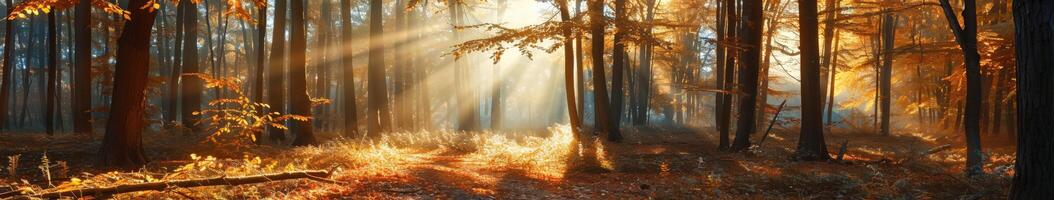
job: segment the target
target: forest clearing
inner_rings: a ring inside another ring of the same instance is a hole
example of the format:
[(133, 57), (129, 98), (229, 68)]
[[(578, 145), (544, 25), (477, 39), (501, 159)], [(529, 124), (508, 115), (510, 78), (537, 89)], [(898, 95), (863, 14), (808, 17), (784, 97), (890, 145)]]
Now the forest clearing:
[(32, 199), (1049, 199), (1054, 191), (1054, 0), (327, 0), (4, 0), (0, 73), (0, 200)]

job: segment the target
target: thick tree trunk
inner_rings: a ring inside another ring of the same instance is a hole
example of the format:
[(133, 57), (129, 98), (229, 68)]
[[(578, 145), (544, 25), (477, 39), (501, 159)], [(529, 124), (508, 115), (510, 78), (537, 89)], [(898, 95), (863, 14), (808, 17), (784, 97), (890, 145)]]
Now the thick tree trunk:
[[(344, 122), (344, 136), (351, 138), (358, 138), (358, 126), (356, 96), (354, 78), (354, 67), (353, 56), (346, 55), (341, 57), (343, 68), (343, 86)], [(343, 51), (350, 51), (353, 37), (352, 26), (352, 13), (350, 0), (341, 0), (342, 34), (341, 32), (342, 42)]]
[(963, 0), (964, 8), (962, 12), (964, 26), (960, 27), (959, 23), (948, 0), (941, 0), (940, 2), (950, 27), (956, 38), (963, 52), (966, 67), (967, 85), (967, 93), (964, 118), (967, 153), (966, 174), (971, 176), (983, 174), (983, 154), (981, 150), (979, 117), (982, 97), (981, 91), (982, 87), (981, 83), (982, 79), (980, 67), (980, 56), (977, 49), (977, 32), (976, 9), (975, 0)]
[(604, 30), (606, 26), (605, 20), (603, 16), (603, 12), (605, 4), (603, 0), (593, 0), (587, 2), (590, 21), (590, 31), (592, 35), (592, 39), (591, 43), (592, 49), (593, 82), (594, 94), (594, 104), (596, 127), (596, 131), (603, 133), (608, 133), (609, 140), (613, 141), (617, 141), (621, 140), (621, 136), (618, 131), (620, 131), (609, 121), (618, 119), (610, 119), (609, 111), (607, 83), (605, 76), (604, 47)]
[[(289, 90), (291, 114), (298, 115), (310, 118), (312, 115), (312, 103), (307, 92), (306, 67), (306, 28), (305, 19), (304, 0), (291, 0), (291, 11), (290, 58), (290, 85)], [(290, 130), (294, 134), (295, 138), (292, 145), (297, 146), (302, 146), (311, 145), (317, 143), (313, 133), (312, 123), (309, 121), (294, 120)]]
[(384, 59), (385, 55), (384, 40), (381, 38), (384, 33), (382, 24), (383, 10), (382, 0), (370, 0), (370, 11), (369, 15), (370, 25), (370, 31), (368, 71), (368, 103), (369, 103), (367, 116), (368, 120), (368, 131), (367, 136), (372, 138), (380, 136), (380, 133), (390, 131), (391, 119), (389, 101), (386, 80)]
[(56, 105), (55, 103), (58, 86), (58, 63), (57, 32), (55, 12), (51, 12), (47, 14), (48, 16), (48, 37), (47, 41), (48, 55), (48, 60), (47, 64), (48, 66), (46, 88), (47, 86), (45, 105), (46, 105), (44, 122), (45, 126), (45, 132), (49, 135), (53, 135), (55, 130), (55, 121)]
[(1017, 76), (1018, 136), (1017, 154), (1015, 168), (1015, 175), (1011, 189), (1010, 199), (1044, 199), (1054, 196), (1054, 162), (1054, 134), (1050, 134), (1054, 128), (1054, 79), (1050, 78), (1054, 75), (1054, 49), (1054, 17), (1054, 1), (1030, 0), (1015, 0), (1013, 4), (1015, 25)]
[(738, 78), (741, 91), (744, 95), (739, 98), (739, 117), (737, 121), (737, 126), (736, 137), (730, 149), (734, 151), (739, 151), (746, 150), (750, 145), (750, 135), (755, 131), (755, 115), (757, 112), (756, 104), (758, 85), (758, 71), (760, 63), (760, 52), (762, 29), (763, 25), (762, 4), (761, 0), (745, 0), (743, 3), (743, 22), (744, 26), (740, 35), (744, 51), (743, 55), (739, 57), (740, 71)]
[[(144, 165), (147, 161), (143, 151), (142, 134), (146, 119), (145, 112), (145, 96), (149, 73), (151, 30), (157, 13), (142, 9), (131, 9), (132, 20), (126, 22), (118, 42), (117, 64), (115, 68), (113, 98), (110, 106), (111, 110), (100, 152), (100, 162), (103, 166), (127, 168), (134, 168)], [(152, 1), (146, 0), (130, 0), (130, 7), (139, 8)]]
[(801, 68), (800, 72), (801, 84), (801, 102), (802, 115), (799, 140), (795, 157), (802, 160), (811, 161), (829, 159), (824, 138), (823, 118), (823, 91), (820, 80), (823, 79), (820, 72), (818, 42), (818, 27), (817, 4), (816, 0), (799, 0), (799, 19), (801, 59)]
[[(271, 53), (266, 76), (268, 84), (267, 91), (267, 103), (270, 107), (270, 112), (275, 112), (286, 113), (285, 106), (285, 67), (287, 63), (286, 58), (286, 20), (288, 16), (288, 7), (287, 9), (288, 0), (276, 0), (275, 5), (275, 11), (273, 23), (272, 46)], [(276, 143), (285, 139), (285, 130), (269, 126), (268, 131), (269, 139)], [(275, 122), (279, 124), (285, 122)]]
[[(202, 93), (204, 88), (204, 84), (203, 80), (195, 78), (181, 78), (181, 109), (182, 125), (194, 132), (201, 131), (200, 120), (201, 116), (193, 113), (201, 111), (202, 97)], [(197, 42), (198, 36), (198, 10), (196, 5), (189, 1), (183, 1), (186, 7), (184, 30), (183, 53), (184, 59), (184, 63), (181, 70), (183, 74), (200, 73), (198, 57), (198, 46)]]
[(80, 1), (76, 6), (74, 25), (75, 33), (75, 51), (74, 60), (75, 64), (73, 84), (74, 88), (72, 104), (72, 109), (74, 132), (79, 134), (92, 135), (93, 133), (91, 110), (92, 101), (91, 98), (92, 93), (91, 86), (91, 70), (92, 66), (91, 49), (91, 5), (89, 1)]

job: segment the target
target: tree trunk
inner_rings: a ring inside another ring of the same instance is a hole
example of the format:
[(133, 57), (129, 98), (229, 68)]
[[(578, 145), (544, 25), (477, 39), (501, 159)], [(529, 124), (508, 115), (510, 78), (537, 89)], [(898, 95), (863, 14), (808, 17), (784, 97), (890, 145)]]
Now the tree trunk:
[(740, 69), (738, 84), (743, 94), (740, 98), (739, 105), (739, 117), (737, 121), (737, 130), (736, 137), (730, 149), (734, 151), (739, 151), (746, 150), (750, 145), (750, 135), (755, 131), (755, 115), (757, 112), (756, 104), (758, 85), (758, 73), (762, 31), (763, 27), (762, 4), (761, 0), (745, 0), (743, 3), (743, 21), (744, 26), (740, 34), (744, 51), (743, 55), (739, 57)]
[[(275, 11), (273, 23), (272, 46), (270, 58), (270, 62), (268, 66), (266, 78), (268, 80), (267, 103), (270, 107), (270, 112), (275, 112), (286, 113), (285, 108), (285, 86), (284, 82), (285, 78), (286, 54), (286, 20), (288, 16), (288, 7), (287, 9), (288, 0), (276, 0), (275, 5)], [(268, 133), (270, 140), (277, 142), (285, 140), (285, 130), (269, 126)], [(285, 122), (275, 122), (279, 124)]]
[(826, 126), (829, 127), (833, 125), (833, 113), (835, 101), (834, 102), (835, 94), (835, 83), (837, 76), (838, 58), (838, 54), (840, 49), (839, 45), (840, 41), (839, 36), (839, 32), (836, 31), (833, 36), (835, 40), (833, 45), (833, 49), (829, 53), (834, 55), (827, 55), (830, 56), (829, 71), (829, 78), (827, 90), (828, 90), (826, 107)]
[[(147, 160), (144, 154), (142, 142), (142, 132), (145, 125), (145, 96), (149, 73), (151, 30), (157, 13), (144, 9), (131, 9), (132, 20), (126, 22), (118, 42), (117, 64), (115, 68), (113, 98), (110, 106), (111, 110), (100, 152), (100, 162), (103, 166), (127, 168), (136, 168), (145, 164)], [(140, 8), (152, 1), (146, 0), (130, 0), (131, 8)]]
[[(199, 124), (201, 117), (193, 113), (201, 111), (202, 95), (204, 84), (203, 80), (196, 78), (181, 78), (181, 99), (182, 105), (181, 109), (182, 125), (194, 132), (198, 132), (202, 129)], [(183, 53), (185, 61), (181, 69), (183, 74), (199, 73), (198, 48), (197, 40), (198, 38), (198, 10), (196, 5), (189, 1), (183, 1), (186, 7), (184, 30)]]
[[(354, 78), (354, 67), (353, 56), (346, 55), (341, 57), (343, 66), (343, 90), (344, 112), (345, 117), (344, 122), (344, 136), (351, 138), (358, 138), (358, 126), (356, 96)], [(353, 38), (351, 4), (350, 0), (341, 0), (342, 34), (342, 47), (346, 48), (346, 51), (350, 51)]]
[[(307, 92), (306, 67), (306, 28), (305, 19), (304, 0), (291, 0), (291, 11), (290, 58), (290, 85), (289, 90), (291, 114), (298, 115), (310, 118), (312, 115), (312, 103)], [(310, 121), (316, 119), (311, 119), (307, 121), (294, 120), (293, 125), (290, 129), (291, 133), (296, 135), (292, 145), (297, 146), (303, 146), (315, 144), (316, 140), (314, 136), (312, 124)]]
[[(982, 96), (981, 91), (982, 87), (981, 83), (982, 79), (980, 67), (980, 56), (977, 49), (977, 32), (976, 9), (975, 0), (963, 0), (964, 8), (962, 12), (963, 18), (963, 27), (960, 27), (958, 20), (955, 15), (948, 0), (940, 0), (946, 17), (959, 45), (963, 51), (967, 80), (967, 93), (964, 118), (967, 153), (966, 174), (972, 176), (983, 174), (983, 154), (981, 150), (980, 135), (979, 113), (981, 106), (981, 100)], [(1035, 110), (1026, 106), (1026, 110)], [(1031, 42), (1038, 42), (1036, 41), (1024, 40)]]
[(824, 139), (823, 118), (823, 91), (820, 80), (823, 78), (820, 72), (818, 42), (818, 29), (817, 0), (799, 0), (799, 18), (801, 61), (800, 77), (801, 81), (801, 102), (802, 115), (799, 140), (795, 157), (801, 160), (812, 161), (829, 159), (829, 157)]
[(891, 86), (891, 74), (893, 70), (892, 66), (894, 55), (894, 48), (896, 33), (895, 29), (899, 20), (897, 17), (892, 14), (885, 14), (882, 24), (881, 30), (882, 34), (882, 61), (880, 69), (881, 73), (879, 78), (880, 88), (880, 97), (879, 101), (880, 117), (880, 133), (887, 136), (891, 134), (890, 125)]
[[(253, 95), (252, 102), (263, 103), (264, 74), (266, 63), (266, 47), (265, 49), (266, 39), (267, 13), (267, 6), (259, 6), (257, 13), (257, 19), (256, 28), (257, 30), (255, 38), (257, 45), (255, 53), (256, 53), (256, 69), (254, 73)], [(266, 113), (267, 109), (261, 108), (260, 113)], [(258, 135), (257, 139), (260, 139), (262, 135)]]
[(73, 84), (74, 88), (72, 104), (72, 109), (74, 132), (80, 134), (93, 135), (93, 128), (91, 122), (91, 107), (92, 103), (91, 96), (92, 92), (91, 87), (91, 70), (92, 66), (91, 49), (91, 5), (89, 1), (80, 1), (76, 6), (74, 26), (75, 32), (75, 51), (74, 60), (75, 64)]
[(56, 25), (57, 21), (55, 12), (51, 12), (47, 14), (48, 16), (48, 37), (47, 41), (48, 55), (48, 67), (46, 87), (47, 87), (46, 94), (46, 105), (44, 122), (45, 126), (45, 132), (49, 135), (53, 135), (55, 130), (55, 123), (56, 103), (55, 105), (57, 90), (57, 84), (59, 79), (58, 74), (58, 63), (57, 32)]
[(182, 54), (183, 50), (182, 46), (185, 41), (184, 37), (185, 23), (185, 18), (188, 6), (185, 4), (179, 4), (177, 9), (175, 27), (176, 25), (175, 38), (175, 45), (173, 61), (173, 66), (170, 72), (168, 93), (169, 95), (166, 100), (167, 102), (164, 115), (164, 123), (166, 128), (169, 128), (176, 124), (179, 107), (180, 93), (179, 95), (182, 66), (184, 62)]
[[(719, 143), (719, 149), (727, 149), (730, 147), (731, 115), (733, 103), (733, 95), (729, 94), (723, 94), (721, 98), (721, 104), (718, 108), (718, 121)], [(735, 0), (724, 0), (723, 6), (724, 14), (723, 19), (725, 22), (725, 39), (720, 41), (724, 43), (738, 44), (737, 27), (739, 22), (737, 13), (738, 9)], [(725, 44), (723, 48), (725, 51), (724, 64), (723, 81), (720, 86), (722, 90), (729, 91), (733, 90), (735, 86), (734, 82), (735, 74), (737, 70), (736, 60), (738, 53), (736, 48), (732, 48)]]
[(603, 12), (605, 4), (603, 0), (587, 1), (590, 21), (590, 31), (592, 35), (592, 39), (591, 43), (592, 49), (593, 72), (594, 104), (596, 127), (596, 131), (603, 133), (608, 133), (609, 140), (613, 141), (617, 141), (621, 140), (621, 136), (618, 131), (620, 131), (609, 121), (618, 119), (610, 119), (611, 115), (609, 115), (608, 94), (607, 85), (605, 76), (604, 47), (604, 30), (606, 25), (604, 21)]
[[(8, 102), (10, 98), (10, 92), (12, 88), (14, 70), (11, 54), (15, 47), (13, 42), (14, 38), (14, 34), (13, 30), (14, 28), (12, 20), (6, 20), (5, 25), (5, 36), (3, 58), (3, 66), (2, 77), (2, 81), (0, 81), (0, 131), (8, 129), (8, 118), (9, 114), (8, 109)], [(7, 15), (10, 15), (13, 8), (12, 0), (6, 0), (7, 10)]]
[[(625, 61), (626, 57), (625, 46), (623, 39), (625, 36), (624, 24), (626, 23), (625, 4), (625, 0), (614, 0), (614, 6), (615, 18), (614, 22), (615, 30), (613, 41), (612, 63), (610, 101), (611, 105), (610, 120), (611, 126), (615, 130), (619, 129), (622, 116), (624, 95), (623, 90)], [(609, 137), (609, 141), (619, 142), (621, 138), (619, 135), (618, 137)], [(618, 134), (619, 131), (613, 131), (614, 134)]]
[(1054, 127), (1054, 81), (1051, 77), (1054, 72), (1054, 42), (1054, 17), (1054, 2), (1037, 0), (1017, 0), (1013, 2), (1015, 26), (1015, 37), (1017, 73), (1018, 139), (1015, 175), (1011, 189), (1010, 199), (1042, 199), (1054, 196), (1054, 170), (1054, 161), (1054, 134), (1050, 134)]
[[(564, 52), (564, 87), (569, 119), (570, 119), (572, 135), (576, 138), (576, 141), (582, 141), (580, 137), (580, 129), (581, 119), (579, 118), (574, 91), (575, 82), (574, 81), (574, 62), (573, 34), (570, 26), (565, 26), (562, 31), (564, 38), (564, 44), (563, 48)], [(567, 3), (568, 0), (558, 0), (558, 4), (562, 21), (566, 23), (572, 23)]]
[(384, 59), (385, 55), (384, 40), (381, 38), (384, 33), (382, 24), (383, 10), (382, 0), (370, 0), (370, 11), (369, 16), (370, 24), (370, 28), (368, 72), (368, 103), (369, 103), (367, 116), (368, 120), (368, 128), (367, 137), (374, 138), (380, 136), (380, 133), (390, 131), (391, 119), (389, 101), (386, 80)]

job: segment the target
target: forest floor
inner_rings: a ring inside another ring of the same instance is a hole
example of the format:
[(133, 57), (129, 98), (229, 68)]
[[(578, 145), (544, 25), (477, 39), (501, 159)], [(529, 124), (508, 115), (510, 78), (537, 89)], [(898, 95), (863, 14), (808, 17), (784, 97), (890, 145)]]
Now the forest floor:
[[(716, 150), (716, 134), (690, 128), (629, 130), (623, 143), (596, 142), (596, 151), (584, 151), (598, 159), (600, 168), (585, 168), (576, 154), (566, 127), (544, 131), (508, 134), (439, 132), (409, 132), (393, 134), (377, 142), (367, 143), (328, 137), (321, 146), (296, 148), (279, 145), (229, 147), (200, 142), (202, 136), (149, 132), (145, 146), (152, 164), (138, 171), (121, 173), (103, 171), (92, 166), (99, 141), (84, 143), (87, 137), (66, 135), (47, 137), (42, 134), (0, 134), (0, 162), (5, 168), (0, 180), (0, 194), (17, 188), (52, 191), (156, 181), (245, 175), (309, 169), (331, 170), (336, 184), (302, 180), (277, 181), (253, 185), (180, 188), (123, 194), (114, 197), (121, 199), (161, 198), (184, 199), (363, 199), (745, 199), (1005, 199), (1012, 174), (1012, 148), (987, 148), (986, 176), (967, 178), (962, 175), (964, 155), (960, 136), (937, 137), (908, 133), (886, 136), (837, 129), (826, 137), (830, 152), (836, 156), (844, 140), (848, 143), (843, 161), (799, 162), (790, 159), (796, 142), (796, 131), (777, 128), (762, 145), (744, 153), (727, 153)], [(50, 167), (47, 173), (40, 167), (45, 151)], [(11, 159), (5, 157), (20, 156), (11, 171)]]

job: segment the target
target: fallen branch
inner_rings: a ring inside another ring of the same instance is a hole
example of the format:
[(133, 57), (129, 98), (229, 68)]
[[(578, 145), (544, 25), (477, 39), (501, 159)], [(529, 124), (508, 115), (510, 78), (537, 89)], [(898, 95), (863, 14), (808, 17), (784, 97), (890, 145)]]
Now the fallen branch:
[(770, 122), (768, 127), (765, 133), (757, 145), (758, 146), (760, 147), (764, 142), (767, 138), (778, 118), (784, 107), (787, 100), (783, 100), (780, 105), (777, 111)]
[(913, 156), (902, 160), (896, 163), (899, 164), (903, 164), (911, 162), (919, 158), (925, 157), (930, 155), (933, 154), (941, 152), (952, 148), (950, 144), (946, 144), (936, 147), (932, 148), (922, 153)]
[(12, 199), (42, 198), (49, 199), (63, 197), (73, 197), (77, 198), (87, 196), (99, 196), (151, 190), (160, 191), (172, 188), (184, 188), (210, 186), (224, 185), (233, 186), (237, 185), (261, 183), (274, 181), (305, 178), (312, 180), (330, 183), (339, 183), (325, 178), (330, 176), (330, 172), (326, 171), (317, 170), (315, 171), (301, 171), (238, 177), (223, 177), (204, 179), (199, 179), (168, 181), (122, 185), (107, 187), (60, 191), (26, 195), (16, 197)]

